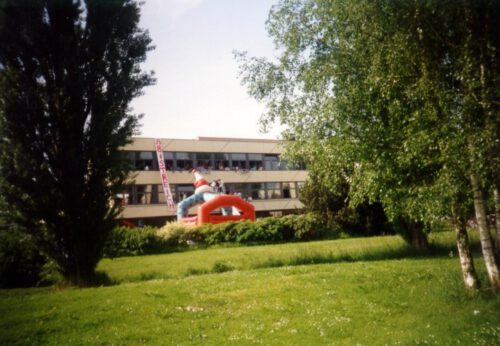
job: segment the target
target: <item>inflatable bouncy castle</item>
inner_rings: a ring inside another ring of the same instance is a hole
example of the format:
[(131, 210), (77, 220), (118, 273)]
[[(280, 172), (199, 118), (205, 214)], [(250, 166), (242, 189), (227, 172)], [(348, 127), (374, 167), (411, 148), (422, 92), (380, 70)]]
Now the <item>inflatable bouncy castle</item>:
[[(238, 196), (221, 194), (200, 205), (198, 208), (198, 212), (196, 216), (190, 217), (185, 217), (181, 219), (181, 223), (185, 224), (198, 225), (209, 223), (215, 224), (230, 221), (248, 220), (255, 221), (255, 209), (253, 205), (247, 202)], [(213, 214), (214, 211), (224, 207), (232, 207), (238, 211), (239, 215), (225, 215)]]

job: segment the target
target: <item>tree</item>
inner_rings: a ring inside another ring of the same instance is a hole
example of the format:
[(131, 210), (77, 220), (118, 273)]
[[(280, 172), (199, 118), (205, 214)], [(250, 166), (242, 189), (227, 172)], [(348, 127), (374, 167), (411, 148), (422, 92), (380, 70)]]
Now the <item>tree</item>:
[(40, 249), (57, 263), (63, 275), (70, 283), (82, 286), (92, 284), (96, 265), (101, 256), (103, 245), (115, 222), (120, 207), (112, 201), (128, 177), (130, 166), (118, 149), (129, 142), (138, 125), (139, 116), (132, 114), (128, 106), (131, 100), (140, 94), (142, 88), (153, 83), (152, 73), (142, 72), (139, 66), (152, 46), (148, 33), (138, 28), (139, 18), (139, 6), (136, 0), (116, 0), (108, 1), (48, 0), (28, 1), (1, 0), (0, 8), (0, 191), (10, 209), (1, 211), (10, 222), (17, 224), (33, 235)]
[[(493, 289), (499, 289), (496, 265), (491, 256), (492, 248), (485, 225), (483, 197), (477, 192), (498, 182), (499, 122), (498, 109), (498, 55), (492, 54), (499, 47), (497, 27), (493, 24), (498, 20), (498, 6), (490, 2), (404, 2), (387, 0), (350, 2), (314, 0), (305, 1), (291, 0), (282, 2), (271, 10), (267, 28), (280, 50), (280, 59), (275, 63), (240, 55), (243, 78), (253, 96), (268, 103), (264, 122), (279, 121), (288, 127), (286, 135), (299, 141), (303, 152), (311, 154), (311, 161), (320, 158), (324, 170), (340, 176), (342, 172), (336, 169), (350, 162), (352, 169), (351, 200), (358, 203), (368, 197), (373, 200), (380, 200), (391, 219), (401, 218), (415, 225), (451, 217), (457, 227), (457, 247), (469, 249), (462, 225), (473, 194), (467, 193), (473, 186), (476, 214), (479, 220), (483, 251)], [(461, 251), (464, 277), (474, 278), (472, 262), (469, 251)], [(477, 287), (477, 279), (464, 281), (469, 288)], [(308, 143), (320, 149), (307, 149)]]

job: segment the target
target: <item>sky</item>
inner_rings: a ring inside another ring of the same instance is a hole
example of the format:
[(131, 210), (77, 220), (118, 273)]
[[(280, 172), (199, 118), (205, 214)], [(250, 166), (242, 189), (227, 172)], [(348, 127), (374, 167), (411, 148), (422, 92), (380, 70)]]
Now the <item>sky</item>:
[(193, 139), (199, 137), (213, 137), (278, 139), (280, 130), (276, 125), (269, 133), (264, 134), (259, 131), (258, 120), (265, 109), (264, 105), (251, 98), (240, 81), (238, 75), (238, 65), (232, 51), (247, 51), (250, 56), (267, 57), (271, 58), (276, 55), (272, 39), (268, 36), (265, 26), (269, 11), (278, 0), (146, 0), (141, 9), (141, 20), (140, 27), (149, 31), (155, 50), (149, 52), (147, 60), (142, 66), (143, 70), (154, 70), (157, 81), (155, 85), (144, 88), (144, 95), (137, 98), (131, 103), (134, 113), (144, 113), (141, 123), (140, 136), (151, 137)]

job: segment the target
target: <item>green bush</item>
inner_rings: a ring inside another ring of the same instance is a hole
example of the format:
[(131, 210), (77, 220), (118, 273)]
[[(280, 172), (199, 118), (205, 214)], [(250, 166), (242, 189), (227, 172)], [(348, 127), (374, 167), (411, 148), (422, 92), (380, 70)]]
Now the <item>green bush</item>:
[(289, 225), (285, 221), (284, 223), (282, 218), (269, 217), (257, 220), (253, 225), (252, 229), (240, 238), (241, 242), (281, 242), (285, 240), (292, 240), (290, 236), (293, 232)]
[(221, 243), (232, 243), (236, 242), (238, 229), (237, 227), (237, 222), (224, 222), (226, 223), (214, 224), (205, 224), (201, 226), (197, 227), (200, 232), (203, 236), (205, 243), (209, 245), (213, 245)]
[(106, 257), (111, 257), (128, 256), (149, 254), (156, 253), (164, 252), (165, 246), (161, 237), (157, 235), (157, 229), (149, 226), (141, 228), (130, 228), (121, 226), (113, 229), (103, 249), (103, 255)]
[(293, 230), (293, 239), (305, 241), (306, 240), (320, 239), (337, 237), (340, 232), (340, 228), (328, 229), (319, 216), (312, 213), (308, 213), (301, 215), (289, 215), (282, 218), (282, 222), (288, 225), (291, 230)]
[(291, 215), (280, 218), (273, 217), (261, 218), (253, 222), (245, 220), (236, 222), (229, 222), (218, 224), (207, 224), (197, 227), (200, 234), (200, 238), (208, 245), (213, 245), (226, 242), (242, 244), (257, 243), (271, 243), (289, 241), (301, 241), (336, 237), (340, 233), (339, 229), (329, 230), (320, 222), (320, 219), (312, 214), (304, 215)]
[(113, 230), (104, 250), (105, 257), (112, 257), (138, 255), (167, 252), (182, 249), (191, 245), (215, 245), (225, 243), (247, 244), (260, 243), (272, 243), (292, 241), (302, 241), (338, 237), (340, 232), (336, 229), (328, 230), (322, 223), (319, 217), (312, 214), (304, 215), (291, 215), (280, 218), (273, 217), (261, 218), (254, 222), (246, 220), (213, 224), (208, 223), (200, 226), (185, 225), (177, 222), (170, 222), (160, 229), (156, 229), (151, 227), (135, 228), (118, 227)]
[(35, 286), (41, 281), (42, 275), (42, 270), (47, 261), (46, 257), (41, 254), (31, 236), (14, 229), (0, 229), (0, 287), (24, 287)]
[(204, 241), (203, 235), (202, 235), (197, 227), (186, 225), (176, 222), (169, 222), (155, 233), (162, 239), (162, 245), (171, 248), (175, 248), (197, 243), (203, 243)]

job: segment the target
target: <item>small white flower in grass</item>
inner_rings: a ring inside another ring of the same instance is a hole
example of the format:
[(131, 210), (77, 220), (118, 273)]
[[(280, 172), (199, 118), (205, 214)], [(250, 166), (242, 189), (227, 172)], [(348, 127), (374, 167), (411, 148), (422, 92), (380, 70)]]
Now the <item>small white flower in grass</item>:
[(477, 315), (481, 312), (478, 310), (474, 310), (473, 313), (475, 315)]

